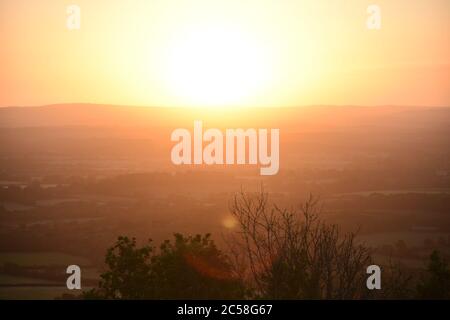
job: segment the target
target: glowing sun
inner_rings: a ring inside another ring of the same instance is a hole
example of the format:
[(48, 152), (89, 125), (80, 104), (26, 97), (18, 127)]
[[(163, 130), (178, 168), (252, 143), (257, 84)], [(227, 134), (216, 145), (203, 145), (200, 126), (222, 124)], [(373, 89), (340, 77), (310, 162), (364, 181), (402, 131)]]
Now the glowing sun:
[(187, 105), (194, 105), (211, 107), (246, 103), (248, 98), (252, 98), (265, 88), (271, 78), (271, 71), (270, 56), (268, 50), (258, 43), (253, 38), (239, 30), (231, 28), (192, 28), (174, 39), (167, 56), (167, 84), (171, 94), (175, 96), (183, 103)]

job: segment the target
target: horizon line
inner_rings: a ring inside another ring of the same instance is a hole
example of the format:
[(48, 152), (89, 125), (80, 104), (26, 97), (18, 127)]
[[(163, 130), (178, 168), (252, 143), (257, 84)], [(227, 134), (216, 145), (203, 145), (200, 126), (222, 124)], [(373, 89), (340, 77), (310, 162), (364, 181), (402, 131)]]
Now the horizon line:
[(384, 107), (401, 108), (450, 108), (450, 105), (412, 105), (390, 104), (376, 104), (372, 105), (356, 104), (316, 104), (294, 105), (266, 106), (261, 105), (247, 106), (163, 106), (141, 105), (134, 105), (101, 103), (83, 102), (64, 102), (60, 103), (53, 103), (38, 105), (12, 105), (0, 106), (0, 109), (29, 108), (58, 107), (58, 106), (82, 105), (86, 106), (90, 105), (95, 106), (121, 107), (142, 108), (167, 109), (238, 109), (265, 108), (269, 109), (280, 108), (299, 108), (322, 107), (333, 107), (366, 108), (380, 108)]

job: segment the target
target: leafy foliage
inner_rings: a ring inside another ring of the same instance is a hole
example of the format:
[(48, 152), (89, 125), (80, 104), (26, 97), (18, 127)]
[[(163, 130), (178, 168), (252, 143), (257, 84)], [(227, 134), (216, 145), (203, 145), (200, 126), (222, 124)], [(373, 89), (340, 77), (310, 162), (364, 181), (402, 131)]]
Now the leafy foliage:
[(102, 274), (98, 289), (91, 290), (85, 294), (85, 298), (90, 299), (223, 299), (243, 297), (243, 286), (232, 274), (223, 254), (218, 250), (209, 234), (184, 237), (180, 234), (175, 234), (174, 242), (167, 240), (162, 243), (158, 251), (152, 246), (151, 241), (141, 247), (137, 246), (136, 240), (125, 237), (119, 237), (115, 245), (108, 249), (105, 260), (108, 270)]
[(450, 270), (447, 261), (441, 257), (441, 254), (437, 251), (433, 251), (430, 257), (428, 265), (426, 274), (421, 280), (417, 287), (418, 298), (425, 299), (450, 299)]

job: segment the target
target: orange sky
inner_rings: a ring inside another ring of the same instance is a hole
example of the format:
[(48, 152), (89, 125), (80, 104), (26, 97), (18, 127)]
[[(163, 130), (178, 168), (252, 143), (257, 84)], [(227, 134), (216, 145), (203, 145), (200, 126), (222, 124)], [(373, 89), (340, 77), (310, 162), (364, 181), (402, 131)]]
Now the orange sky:
[[(0, 0), (0, 106), (49, 104), (53, 103), (76, 102), (160, 106), (286, 106), (316, 104), (411, 105), (450, 106), (450, 2), (446, 0), (162, 0), (84, 0), (60, 1)], [(382, 14), (381, 30), (367, 30), (367, 6), (373, 2), (380, 6)], [(81, 29), (69, 31), (66, 26), (68, 4), (77, 4), (81, 9)]]

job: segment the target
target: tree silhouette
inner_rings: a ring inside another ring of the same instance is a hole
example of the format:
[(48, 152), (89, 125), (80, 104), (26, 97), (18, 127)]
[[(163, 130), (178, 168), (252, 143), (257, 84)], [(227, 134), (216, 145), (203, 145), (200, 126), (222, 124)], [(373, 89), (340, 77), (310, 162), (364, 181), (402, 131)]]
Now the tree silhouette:
[(434, 250), (430, 256), (426, 274), (421, 280), (417, 286), (417, 290), (418, 298), (423, 299), (450, 299), (450, 270), (447, 262), (441, 255), (438, 251)]
[(85, 299), (232, 299), (253, 298), (276, 299), (408, 299), (416, 297), (422, 299), (450, 299), (450, 271), (447, 263), (436, 250), (432, 253), (426, 272), (418, 284), (411, 282), (413, 273), (398, 263), (382, 264), (382, 290), (370, 290), (366, 287), (367, 267), (373, 263), (371, 249), (357, 242), (355, 232), (342, 232), (337, 225), (328, 223), (321, 219), (318, 200), (311, 196), (296, 209), (285, 209), (269, 202), (268, 195), (262, 190), (256, 193), (246, 193), (242, 191), (235, 196), (230, 205), (231, 212), (237, 221), (238, 230), (229, 234), (226, 243), (228, 247), (228, 256), (219, 250), (209, 234), (190, 236), (175, 234), (172, 241), (166, 240), (157, 248), (149, 241), (139, 247), (135, 238), (119, 237), (114, 245), (107, 250), (105, 261), (107, 269), (101, 276), (98, 288), (83, 293)]
[(84, 297), (88, 299), (222, 299), (239, 298), (243, 296), (243, 286), (232, 274), (223, 254), (217, 249), (209, 234), (184, 237), (180, 234), (175, 234), (174, 242), (167, 240), (162, 243), (158, 251), (152, 246), (150, 241), (141, 247), (137, 247), (136, 240), (125, 237), (119, 237), (115, 245), (108, 250), (105, 261), (108, 269), (101, 277), (99, 288), (87, 292)]
[(231, 256), (235, 258), (247, 258), (233, 264), (238, 273), (246, 277), (248, 286), (252, 287), (256, 297), (276, 299), (342, 299), (361, 298), (369, 293), (365, 285), (367, 267), (372, 261), (369, 249), (355, 242), (355, 233), (342, 233), (336, 224), (327, 224), (320, 219), (317, 199), (312, 196), (296, 210), (282, 208), (268, 202), (268, 194), (262, 190), (257, 193), (246, 193), (242, 191), (235, 196), (230, 206), (230, 210), (238, 222), (239, 231), (228, 238)]

